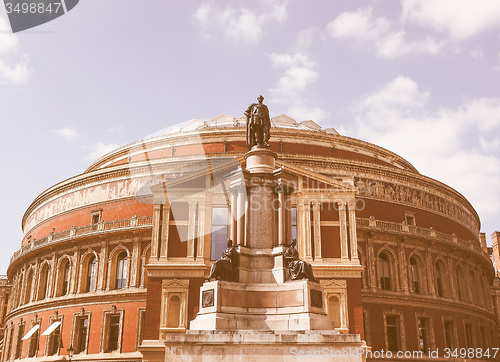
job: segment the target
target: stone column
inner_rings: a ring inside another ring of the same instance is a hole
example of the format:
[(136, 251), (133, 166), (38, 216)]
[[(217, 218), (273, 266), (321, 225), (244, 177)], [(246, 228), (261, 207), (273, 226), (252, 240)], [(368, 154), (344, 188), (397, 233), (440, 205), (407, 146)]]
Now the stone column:
[(81, 287), (82, 264), (80, 260), (80, 252), (79, 247), (76, 251), (75, 249), (73, 256), (71, 266), (71, 272), (70, 293), (73, 294), (78, 293)]
[(292, 221), (292, 215), (291, 208), (292, 210), (291, 204), (290, 195), (285, 195), (285, 221), (286, 229), (285, 227), (286, 232), (285, 233), (285, 245), (288, 246), (291, 244), (292, 234), (292, 229), (291, 225)]
[(237, 201), (238, 191), (234, 189), (229, 190), (231, 194), (230, 209), (230, 237), (233, 242), (233, 245), (237, 244), (237, 217), (238, 203)]
[(348, 205), (349, 230), (350, 239), (351, 255), (351, 259), (354, 260), (358, 259), (357, 233), (356, 226), (355, 202), (349, 202)]
[(321, 236), (320, 213), (320, 202), (318, 201), (314, 201), (313, 204), (313, 218), (314, 240), (314, 259), (317, 260), (321, 260), (322, 258), (321, 245)]
[(201, 202), (198, 206), (198, 236), (197, 255), (197, 259), (203, 260), (205, 255), (204, 251), (205, 245), (205, 238), (206, 230), (205, 232), (206, 212), (206, 208), (205, 203)]
[(245, 244), (245, 239), (244, 241), (245, 233), (245, 220), (246, 212), (245, 214), (246, 188), (242, 185), (238, 191), (237, 200), (237, 230), (236, 243), (241, 246)]
[(341, 250), (341, 259), (343, 260), (347, 260), (349, 259), (348, 254), (348, 250), (347, 229), (346, 206), (345, 202), (339, 202), (339, 214), (340, 228)]
[(423, 267), (423, 273), (426, 277), (427, 283), (428, 293), (432, 295), (436, 295), (436, 293), (434, 283), (434, 274), (435, 268), (433, 267), (432, 258), (430, 252), (428, 248), (426, 248), (425, 251), (425, 259)]
[(367, 287), (372, 289), (372, 291), (375, 291), (377, 286), (376, 273), (377, 275), (376, 266), (376, 262), (373, 248), (373, 244), (367, 235), (365, 239), (366, 245), (366, 264), (368, 274), (367, 279), (368, 285)]
[(187, 260), (194, 261), (195, 246), (196, 230), (196, 209), (197, 203), (192, 201), (188, 203), (189, 207), (188, 214), (188, 230), (187, 253)]
[(170, 204), (164, 204), (162, 208), (162, 221), (161, 226), (160, 245), (159, 243), (160, 251), (160, 256), (163, 257), (167, 257), (168, 253), (168, 238), (169, 234), (170, 212)]
[(160, 245), (161, 235), (160, 236), (161, 230), (161, 218), (162, 204), (154, 204), (153, 209), (153, 223), (152, 232), (151, 253), (151, 257), (159, 258)]
[(139, 273), (141, 272), (139, 267), (140, 253), (140, 239), (136, 237), (133, 241), (132, 260), (130, 270), (131, 270), (130, 279), (130, 286), (133, 287), (137, 287), (139, 286), (138, 279)]
[(304, 239), (304, 249), (305, 253), (304, 256), (304, 260), (311, 261), (313, 260), (312, 251), (312, 246), (311, 233), (312, 229), (311, 220), (311, 206), (309, 201), (304, 202), (302, 216), (304, 233), (303, 231)]
[[(409, 293), (409, 285), (407, 269), (408, 264), (406, 261), (406, 255), (405, 250), (403, 245), (404, 239), (399, 239), (398, 242), (397, 246), (398, 250), (399, 265), (401, 278), (401, 288), (404, 293)], [(397, 260), (394, 261), (397, 262)], [(396, 282), (396, 280), (393, 281)]]
[(98, 269), (97, 290), (105, 290), (106, 286), (106, 280), (107, 280), (105, 271), (106, 269), (106, 262), (108, 255), (108, 243), (104, 241), (101, 245), (101, 248), (99, 262), (100, 267)]
[(281, 188), (278, 193), (279, 208), (278, 209), (278, 245), (285, 245), (285, 238), (286, 240), (285, 231), (286, 231), (285, 226), (285, 201), (284, 190)]

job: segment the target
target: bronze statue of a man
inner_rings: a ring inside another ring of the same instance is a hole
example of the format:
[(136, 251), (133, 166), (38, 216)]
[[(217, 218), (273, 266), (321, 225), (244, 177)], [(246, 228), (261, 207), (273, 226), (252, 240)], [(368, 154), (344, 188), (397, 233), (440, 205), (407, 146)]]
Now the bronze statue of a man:
[(285, 252), (284, 256), (286, 268), (287, 273), (291, 280), (307, 279), (313, 282), (318, 282), (314, 276), (311, 264), (299, 259), (298, 253), (295, 247), (297, 240), (293, 238), (291, 245)]
[(271, 125), (268, 107), (262, 103), (264, 98), (261, 94), (257, 99), (258, 103), (252, 103), (244, 113), (247, 119), (246, 144), (249, 150), (256, 145), (263, 147), (269, 147), (268, 140), (269, 142)]
[(207, 281), (214, 280), (238, 281), (237, 260), (238, 253), (233, 245), (232, 240), (228, 239), (227, 244), (227, 248), (222, 254), (221, 259), (218, 260), (212, 265), (209, 277), (208, 276)]

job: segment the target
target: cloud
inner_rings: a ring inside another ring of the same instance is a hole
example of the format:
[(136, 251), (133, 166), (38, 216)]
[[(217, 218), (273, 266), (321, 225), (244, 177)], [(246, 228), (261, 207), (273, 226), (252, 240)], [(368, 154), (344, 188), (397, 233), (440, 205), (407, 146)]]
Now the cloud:
[[(20, 57), (19, 61), (12, 65), (7, 64), (4, 59), (0, 58), (0, 84), (15, 83), (24, 83), (27, 81), (30, 71), (28, 64), (28, 59), (26, 55)], [(5, 55), (13, 52), (18, 49), (19, 45), (17, 36), (12, 33), (10, 27), (5, 19), (0, 16), (0, 55)]]
[(325, 27), (331, 37), (339, 39), (346, 38), (361, 40), (369, 39), (373, 39), (388, 31), (390, 27), (390, 21), (384, 18), (373, 19), (372, 15), (373, 9), (371, 8), (362, 8), (355, 11), (343, 12), (333, 20)]
[(2, 17), (0, 17), (0, 54), (4, 54), (9, 53), (16, 49), (19, 45), (18, 41), (17, 36), (12, 33), (11, 29), (6, 20)]
[(317, 35), (318, 31), (316, 27), (310, 27), (300, 31), (297, 35), (296, 45), (298, 49), (306, 49), (311, 47)]
[(455, 41), (460, 41), (491, 29), (500, 28), (500, 2), (488, 0), (402, 0), (402, 12), (404, 20), (415, 23), (422, 26), (428, 26), (438, 31), (446, 31)]
[(30, 71), (26, 62), (23, 57), (20, 62), (16, 64), (12, 67), (8, 65), (0, 58), (0, 83), (24, 83), (27, 81)]
[(283, 54), (273, 53), (269, 56), (274, 68), (285, 68), (284, 75), (279, 79), (277, 88), (271, 89), (271, 93), (278, 99), (288, 99), (296, 97), (301, 92), (310, 84), (315, 82), (318, 78), (318, 73), (315, 69), (315, 65), (306, 55), (299, 53), (292, 55), (287, 53)]
[(194, 17), (202, 27), (202, 35), (206, 38), (210, 38), (214, 32), (222, 32), (225, 38), (237, 42), (241, 41), (247, 43), (257, 43), (262, 37), (264, 33), (263, 28), (264, 23), (273, 21), (284, 22), (286, 18), (287, 1), (281, 1), (276, 0), (264, 2), (265, 6), (261, 11), (253, 11), (243, 7), (237, 8), (230, 6), (223, 8), (211, 2), (204, 3), (194, 12)]
[(387, 59), (393, 59), (408, 54), (436, 54), (441, 50), (444, 44), (428, 36), (423, 39), (412, 40), (408, 40), (406, 32), (400, 29), (394, 30), (395, 26), (394, 22), (382, 17), (374, 18), (372, 8), (361, 8), (356, 11), (344, 12), (339, 15), (326, 25), (326, 32), (334, 39), (339, 39), (354, 40), (357, 45), (367, 47), (378, 56)]
[(471, 202), (483, 219), (491, 221), (500, 213), (500, 190), (497, 186), (500, 182), (500, 156), (497, 151), (500, 146), (500, 139), (488, 140), (488, 135), (500, 133), (500, 98), (483, 98), (466, 100), (456, 109), (441, 109), (434, 111), (428, 111), (428, 102), (431, 96), (428, 92), (420, 90), (417, 83), (408, 77), (399, 76), (382, 87), (354, 103), (352, 110), (355, 119), (353, 132), (356, 137), (375, 143), (399, 154), (414, 164), (421, 173), (432, 177), (449, 185), (466, 196)]
[(66, 127), (59, 129), (51, 129), (50, 132), (55, 134), (61, 137), (67, 141), (71, 142), (81, 137), (81, 136), (78, 131), (74, 128)]
[(90, 151), (87, 154), (84, 159), (87, 161), (92, 162), (96, 160), (102, 156), (120, 147), (120, 145), (116, 144), (105, 144), (101, 142), (97, 143), (90, 146), (83, 146)]
[(288, 115), (299, 120), (310, 120), (321, 121), (327, 117), (329, 113), (314, 105), (312, 101), (303, 95), (304, 92), (309, 85), (317, 81), (319, 75), (316, 69), (316, 65), (307, 55), (298, 52), (292, 55), (287, 53), (273, 53), (269, 55), (273, 66), (279, 71), (283, 71), (283, 75), (279, 78), (277, 87), (269, 89), (273, 103), (284, 106)]

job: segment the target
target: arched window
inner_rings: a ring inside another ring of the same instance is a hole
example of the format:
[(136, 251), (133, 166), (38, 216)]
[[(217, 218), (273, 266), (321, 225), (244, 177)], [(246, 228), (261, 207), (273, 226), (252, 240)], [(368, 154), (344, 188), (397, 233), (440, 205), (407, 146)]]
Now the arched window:
[(391, 271), (390, 260), (389, 256), (385, 253), (380, 253), (379, 256), (379, 273), (380, 285), (382, 289), (386, 290), (390, 290), (392, 289), (391, 284)]
[(68, 260), (66, 260), (63, 264), (61, 270), (62, 277), (61, 294), (62, 296), (67, 295), (69, 291), (70, 281), (70, 265)]
[(410, 271), (409, 275), (410, 279), (410, 288), (412, 292), (417, 293), (421, 293), (420, 272), (419, 268), (419, 264), (416, 257), (412, 256), (410, 259), (410, 265), (409, 263)]
[(482, 278), (481, 273), (478, 272), (477, 277), (477, 278), (474, 282), (477, 286), (477, 297), (479, 305), (483, 307), (487, 307), (486, 306), (484, 298), (484, 291), (483, 289), (484, 285), (482, 281)]
[(57, 296), (63, 296), (68, 294), (69, 293), (70, 283), (70, 263), (68, 259), (64, 259), (61, 263), (59, 268), (58, 275), (57, 287), (56, 288)]
[(86, 281), (84, 292), (87, 292), (94, 291), (96, 286), (97, 261), (95, 255), (92, 255), (88, 261), (86, 267), (87, 268)]
[(456, 278), (457, 291), (458, 299), (462, 301), (466, 300), (465, 299), (464, 291), (463, 286), (463, 280), (464, 276), (462, 270), (458, 265), (455, 270)]
[(116, 265), (116, 289), (120, 289), (125, 288), (127, 280), (128, 264), (128, 259), (126, 251), (121, 251), (117, 258)]
[(436, 291), (437, 295), (441, 297), (445, 297), (445, 269), (443, 263), (439, 260), (438, 260), (435, 265), (435, 277)]
[(31, 269), (28, 274), (28, 276), (26, 280), (26, 287), (25, 291), (24, 300), (23, 304), (26, 304), (30, 302), (31, 300), (32, 282), (33, 280), (33, 272)]
[(42, 300), (46, 298), (49, 287), (49, 283), (50, 279), (49, 276), (50, 268), (48, 264), (45, 264), (42, 268), (39, 278), (38, 292), (38, 296), (37, 300)]
[(469, 285), (470, 283), (471, 301), (475, 304), (479, 304), (478, 296), (479, 292), (478, 286), (477, 283), (475, 276), (475, 274), (471, 269), (470, 271), (470, 278)]

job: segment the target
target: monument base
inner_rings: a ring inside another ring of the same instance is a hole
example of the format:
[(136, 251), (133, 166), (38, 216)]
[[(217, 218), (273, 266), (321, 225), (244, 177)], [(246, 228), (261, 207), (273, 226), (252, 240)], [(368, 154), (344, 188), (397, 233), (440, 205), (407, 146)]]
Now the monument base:
[(200, 309), (196, 317), (190, 324), (191, 330), (309, 330), (334, 330), (334, 324), (326, 316), (323, 296), (321, 287), (318, 283), (314, 283), (307, 280), (298, 280), (285, 283), (242, 283), (222, 281), (205, 282), (200, 289)]
[(317, 360), (334, 359), (346, 362), (360, 362), (364, 361), (366, 346), (359, 335), (345, 334), (341, 335), (336, 331), (326, 331), (189, 331), (185, 334), (168, 334), (165, 341), (165, 361), (200, 362), (261, 361), (295, 361), (299, 358), (307, 358), (307, 360)]

